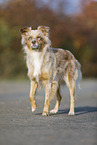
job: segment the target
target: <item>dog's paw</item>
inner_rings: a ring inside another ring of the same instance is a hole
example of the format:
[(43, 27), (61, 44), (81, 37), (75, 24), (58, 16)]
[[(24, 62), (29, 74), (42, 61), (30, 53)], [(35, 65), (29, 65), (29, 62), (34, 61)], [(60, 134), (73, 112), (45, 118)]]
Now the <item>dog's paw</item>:
[(32, 112), (34, 112), (36, 109), (37, 108), (32, 108)]
[(33, 113), (37, 108), (36, 102), (35, 104), (34, 104), (31, 106), (32, 110)]
[(44, 112), (43, 111), (42, 116), (48, 116), (50, 115), (46, 112)]
[(68, 115), (70, 116), (74, 116), (76, 114), (73, 112), (69, 111)]
[(55, 114), (59, 111), (55, 109), (52, 109), (50, 112), (50, 113)]

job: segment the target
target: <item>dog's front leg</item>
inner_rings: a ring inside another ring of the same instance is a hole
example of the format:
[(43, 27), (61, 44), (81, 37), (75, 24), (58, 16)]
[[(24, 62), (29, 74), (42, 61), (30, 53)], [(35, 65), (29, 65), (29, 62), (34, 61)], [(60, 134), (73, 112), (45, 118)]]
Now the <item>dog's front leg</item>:
[(35, 101), (34, 97), (37, 87), (37, 83), (36, 82), (31, 80), (31, 85), (29, 99), (30, 99), (32, 112), (34, 112), (37, 107)]
[(45, 116), (49, 115), (48, 114), (49, 109), (50, 105), (50, 97), (51, 87), (51, 83), (46, 82), (44, 83), (45, 87), (45, 100), (44, 107), (42, 115)]
[(58, 87), (58, 83), (55, 81), (51, 82), (53, 83), (49, 83), (45, 85), (45, 103), (43, 113), (42, 115), (46, 116), (47, 115), (48, 115), (49, 108), (50, 106), (50, 102), (54, 97), (56, 94)]

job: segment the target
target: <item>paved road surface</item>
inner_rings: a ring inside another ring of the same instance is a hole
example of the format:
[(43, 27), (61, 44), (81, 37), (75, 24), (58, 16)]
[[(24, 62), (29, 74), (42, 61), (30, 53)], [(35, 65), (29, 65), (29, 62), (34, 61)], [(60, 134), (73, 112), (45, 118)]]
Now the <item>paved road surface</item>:
[[(30, 86), (28, 81), (21, 81), (23, 82), (15, 81), (1, 81), (0, 84), (0, 145), (97, 145), (97, 80), (83, 80), (81, 83), (81, 89), (79, 93), (79, 96), (76, 96), (76, 102), (75, 106), (76, 114), (75, 116), (68, 116), (67, 114), (69, 110), (69, 93), (67, 88), (62, 86), (61, 89), (61, 93), (63, 97), (62, 100), (61, 105), (59, 109), (59, 111), (55, 116), (54, 114), (47, 117), (45, 117), (41, 116), (42, 110), (43, 110), (44, 98), (44, 92), (43, 90), (39, 90), (36, 95), (37, 109), (33, 114), (31, 113), (30, 104), (29, 97), (28, 99), (29, 93), (29, 88)], [(51, 103), (51, 108), (54, 107), (55, 102), (54, 99)]]

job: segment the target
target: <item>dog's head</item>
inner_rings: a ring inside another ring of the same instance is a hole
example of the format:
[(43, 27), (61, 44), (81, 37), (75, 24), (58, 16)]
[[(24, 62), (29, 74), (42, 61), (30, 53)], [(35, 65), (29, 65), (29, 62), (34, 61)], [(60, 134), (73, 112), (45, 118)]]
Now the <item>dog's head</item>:
[(21, 40), (22, 45), (27, 46), (27, 50), (28, 49), (32, 51), (40, 51), (38, 52), (42, 51), (46, 44), (49, 44), (50, 46), (51, 43), (49, 39), (49, 27), (43, 26), (39, 26), (36, 30), (32, 30), (31, 27), (26, 27), (20, 30), (22, 37), (22, 42)]

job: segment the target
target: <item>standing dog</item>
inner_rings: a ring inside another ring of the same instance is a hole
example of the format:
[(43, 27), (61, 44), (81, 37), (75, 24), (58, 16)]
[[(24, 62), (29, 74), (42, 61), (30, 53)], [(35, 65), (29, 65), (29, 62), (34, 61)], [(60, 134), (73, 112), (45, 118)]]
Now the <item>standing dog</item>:
[(60, 90), (60, 85), (65, 82), (69, 89), (71, 98), (70, 101), (70, 108), (69, 115), (74, 115), (74, 96), (76, 85), (77, 80), (79, 80), (81, 75), (80, 65), (78, 61), (75, 58), (69, 51), (58, 48), (51, 48), (51, 42), (49, 38), (49, 27), (43, 26), (39, 26), (36, 30), (32, 30), (31, 27), (27, 27), (20, 30), (22, 36), (22, 40), (21, 42), (23, 46), (23, 48), (26, 54), (26, 59), (28, 70), (28, 75), (31, 81), (31, 83), (30, 96), (29, 96), (31, 104), (32, 112), (35, 111), (36, 107), (36, 105), (34, 97), (37, 87), (39, 84), (40, 83), (44, 84), (45, 88), (45, 102), (43, 111), (42, 115), (48, 115), (50, 104), (51, 99), (56, 95), (56, 104), (54, 109), (49, 112), (53, 113), (57, 113), (60, 103), (61, 99)]

